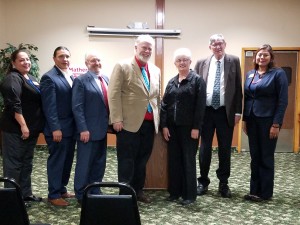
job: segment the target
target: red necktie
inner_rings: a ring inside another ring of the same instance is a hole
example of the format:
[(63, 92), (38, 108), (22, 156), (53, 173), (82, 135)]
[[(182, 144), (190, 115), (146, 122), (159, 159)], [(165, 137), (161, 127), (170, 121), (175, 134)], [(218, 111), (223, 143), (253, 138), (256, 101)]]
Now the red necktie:
[(102, 77), (100, 75), (99, 78), (101, 86), (102, 92), (104, 99), (104, 100), (106, 107), (108, 114), (109, 112), (108, 99), (107, 90), (105, 85)]

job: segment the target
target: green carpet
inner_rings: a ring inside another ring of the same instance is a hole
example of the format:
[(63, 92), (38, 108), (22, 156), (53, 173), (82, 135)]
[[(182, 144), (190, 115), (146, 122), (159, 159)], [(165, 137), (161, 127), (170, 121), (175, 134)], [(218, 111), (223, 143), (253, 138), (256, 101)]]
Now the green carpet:
[[(269, 225), (278, 224), (300, 224), (300, 200), (299, 196), (300, 182), (299, 170), (300, 162), (300, 155), (291, 153), (275, 153), (276, 162), (275, 187), (273, 200), (265, 203), (255, 203), (244, 201), (243, 196), (249, 192), (249, 180), (250, 168), (249, 170), (250, 157), (248, 152), (238, 153), (233, 153), (232, 158), (232, 165), (231, 176), (229, 182), (233, 195), (232, 199), (224, 199), (219, 196), (217, 192), (218, 188), (218, 181), (215, 174), (218, 160), (216, 152), (213, 152), (212, 166), (210, 174), (211, 182), (208, 193), (206, 195), (198, 197), (196, 203), (189, 206), (183, 207), (177, 203), (171, 203), (164, 200), (168, 195), (167, 191), (146, 191), (153, 200), (152, 204), (148, 204), (139, 203), (139, 208), (141, 219), (143, 225), (177, 225), (210, 224), (218, 225), (231, 224), (264, 224)], [(58, 208), (48, 204), (46, 201), (39, 203), (33, 203), (31, 208), (28, 208), (28, 212), (31, 223), (45, 222), (54, 225), (78, 225), (79, 223), (81, 210), (77, 203), (76, 199), (72, 199), (68, 208)], [(48, 154), (46, 148), (41, 148), (35, 151), (34, 168), (32, 178), (34, 194), (47, 199), (47, 187), (46, 164)], [(114, 148), (108, 151), (106, 174), (105, 172), (105, 181), (117, 181), (116, 166), (116, 156)], [(68, 190), (73, 192), (74, 165)], [(1, 167), (0, 174), (2, 173), (2, 163)]]

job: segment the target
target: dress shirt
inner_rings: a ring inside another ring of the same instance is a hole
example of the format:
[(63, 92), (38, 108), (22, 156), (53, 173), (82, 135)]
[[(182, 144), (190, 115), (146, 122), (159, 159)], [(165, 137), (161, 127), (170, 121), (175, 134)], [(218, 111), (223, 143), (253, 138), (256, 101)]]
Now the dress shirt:
[[(89, 71), (92, 75), (100, 90), (103, 95), (102, 87), (99, 79), (99, 76), (103, 76), (100, 74), (98, 75), (91, 71)], [(108, 90), (108, 86), (105, 80), (103, 78), (104, 83), (103, 81), (104, 86), (105, 84), (106, 90)]]
[(224, 106), (225, 104), (224, 96), (225, 96), (224, 76), (224, 56), (219, 60), (218, 60), (213, 56), (211, 59), (209, 68), (209, 72), (207, 80), (207, 91), (206, 104), (207, 106), (211, 106), (212, 99), (214, 86), (215, 79), (216, 75), (217, 65), (217, 61), (220, 61), (221, 76), (220, 79), (220, 106)]
[(58, 67), (57, 67), (62, 73), (67, 81), (72, 88), (72, 86), (73, 82), (71, 78), (71, 77), (73, 74), (71, 70), (64, 71), (62, 70)]
[[(140, 61), (135, 57), (135, 59), (137, 63), (141, 70), (142, 73), (142, 67), (144, 67), (147, 73), (148, 79), (150, 84), (150, 73), (148, 69), (148, 64), (147, 64), (143, 66), (142, 65)], [(152, 112), (148, 112), (148, 109), (145, 114), (145, 120), (152, 120), (154, 119), (153, 114)]]

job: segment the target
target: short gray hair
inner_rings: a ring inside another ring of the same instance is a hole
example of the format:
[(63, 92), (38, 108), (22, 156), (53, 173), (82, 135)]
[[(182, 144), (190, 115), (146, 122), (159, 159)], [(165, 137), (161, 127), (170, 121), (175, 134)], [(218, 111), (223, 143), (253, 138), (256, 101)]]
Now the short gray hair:
[(86, 52), (85, 57), (85, 61), (87, 61), (90, 56), (95, 56), (101, 58), (101, 57), (98, 51), (94, 50), (90, 50), (92, 51)]
[(221, 41), (225, 42), (225, 39), (223, 35), (221, 34), (214, 34), (210, 37), (209, 41), (209, 45), (211, 45), (216, 41)]
[(192, 53), (191, 53), (190, 49), (186, 48), (180, 48), (176, 50), (175, 50), (173, 59), (174, 59), (175, 62), (176, 60), (179, 56), (184, 56), (190, 59), (191, 60)]
[(139, 43), (146, 42), (152, 45), (153, 46), (155, 45), (155, 41), (154, 40), (150, 35), (146, 34), (147, 35), (139, 35), (136, 40), (135, 42), (135, 46), (137, 46)]

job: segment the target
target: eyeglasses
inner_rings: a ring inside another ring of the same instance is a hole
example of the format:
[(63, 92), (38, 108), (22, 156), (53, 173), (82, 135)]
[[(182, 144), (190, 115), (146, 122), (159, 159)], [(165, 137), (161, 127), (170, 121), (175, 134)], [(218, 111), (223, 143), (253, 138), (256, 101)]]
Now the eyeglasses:
[(215, 42), (211, 44), (211, 47), (215, 48), (218, 47), (222, 47), (224, 43), (225, 42)]
[(180, 62), (186, 63), (191, 60), (187, 58), (183, 58), (185, 59), (178, 59), (177, 58), (176, 63), (182, 63)]

